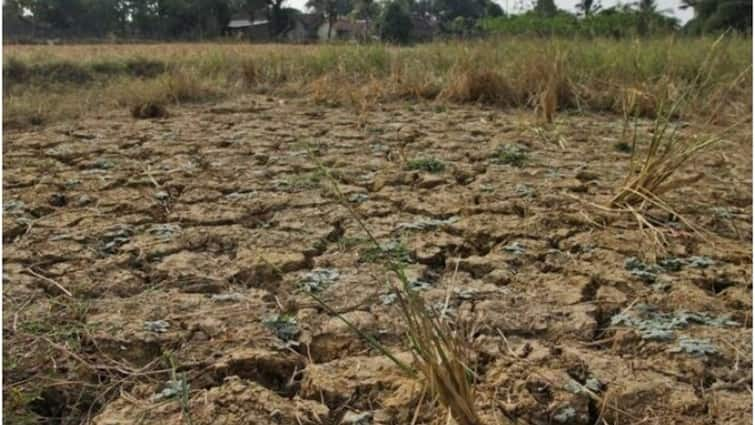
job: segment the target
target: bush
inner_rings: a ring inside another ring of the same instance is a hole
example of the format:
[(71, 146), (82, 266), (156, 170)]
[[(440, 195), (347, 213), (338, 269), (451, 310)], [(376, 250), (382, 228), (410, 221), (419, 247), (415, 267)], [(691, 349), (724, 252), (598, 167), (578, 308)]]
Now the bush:
[(666, 34), (677, 29), (678, 25), (676, 19), (656, 13), (645, 13), (632, 9), (619, 7), (606, 9), (598, 13), (582, 19), (562, 11), (552, 16), (547, 16), (535, 12), (496, 18), (489, 18), (481, 21), (481, 26), (486, 32), (522, 35), (559, 36), (570, 37), (575, 36), (623, 38), (637, 35), (660, 34)]

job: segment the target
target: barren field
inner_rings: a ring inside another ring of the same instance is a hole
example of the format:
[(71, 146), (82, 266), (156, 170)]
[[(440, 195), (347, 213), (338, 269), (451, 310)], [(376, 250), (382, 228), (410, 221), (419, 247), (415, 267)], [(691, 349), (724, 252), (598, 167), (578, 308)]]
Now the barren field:
[[(334, 192), (318, 160), (334, 175), (346, 200), (390, 253), (405, 263), (413, 287), (440, 314), (467, 330), (476, 405), (484, 424), (526, 423), (537, 424), (751, 424), (752, 328), (752, 150), (750, 124), (745, 123), (679, 173), (682, 177), (702, 173), (701, 179), (666, 197), (682, 217), (706, 232), (699, 236), (664, 211), (650, 211), (669, 244), (666, 252), (658, 254), (651, 234), (641, 231), (635, 218), (602, 210), (626, 176), (631, 154), (621, 145), (623, 120), (615, 115), (559, 113), (553, 126), (540, 127), (532, 111), (427, 102), (390, 102), (359, 113), (348, 107), (324, 107), (306, 99), (248, 94), (222, 103), (172, 106), (168, 118), (136, 120), (124, 109), (97, 113), (36, 128), (5, 131), (3, 151), (4, 403), (7, 423), (180, 424), (379, 424), (446, 423), (450, 418), (420, 386), (307, 293), (311, 291), (361, 331), (374, 337), (407, 362), (411, 361), (383, 259)], [(683, 137), (703, 137), (721, 128), (674, 122)], [(646, 138), (653, 122), (640, 120), (639, 135)]]

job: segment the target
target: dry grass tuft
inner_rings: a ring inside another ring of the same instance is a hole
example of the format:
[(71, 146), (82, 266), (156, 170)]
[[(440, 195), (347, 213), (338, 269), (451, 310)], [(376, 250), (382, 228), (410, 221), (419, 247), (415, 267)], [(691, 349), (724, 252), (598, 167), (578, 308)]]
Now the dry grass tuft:
[(260, 75), (260, 71), (255, 61), (251, 60), (246, 60), (241, 63), (240, 70), (241, 81), (245, 87), (253, 87), (258, 84), (259, 84), (261, 76)]
[(162, 118), (169, 116), (166, 108), (163, 104), (151, 101), (148, 101), (142, 104), (134, 105), (131, 109), (131, 114), (133, 118), (140, 119)]
[(552, 55), (546, 55), (534, 57), (528, 68), (521, 70), (522, 80), (517, 84), (524, 91), (523, 96), (533, 96), (530, 102), (534, 104), (537, 113), (546, 123), (552, 123), (555, 113), (560, 109), (578, 106), (577, 90), (569, 79), (567, 65), (566, 54), (558, 51)]
[(331, 313), (336, 315), (361, 337), (395, 363), (402, 370), (414, 377), (420, 378), (427, 391), (450, 412), (458, 425), (483, 425), (476, 411), (472, 381), (474, 374), (470, 368), (470, 353), (468, 341), (463, 337), (461, 332), (453, 329), (448, 321), (427, 305), (417, 291), (413, 290), (405, 271), (405, 265), (393, 256), (379, 243), (360, 216), (350, 205), (341, 191), (336, 180), (327, 168), (318, 162), (319, 169), (330, 181), (334, 193), (339, 201), (350, 213), (368, 237), (374, 247), (385, 255), (388, 267), (398, 279), (399, 284), (391, 286), (391, 291), (395, 294), (414, 361), (414, 365), (410, 366), (400, 361), (385, 347), (373, 338), (360, 331), (341, 315), (336, 313), (317, 295), (310, 293), (311, 296)]
[(167, 100), (175, 103), (203, 101), (213, 98), (216, 94), (215, 90), (211, 89), (204, 81), (197, 76), (197, 73), (190, 70), (177, 69), (162, 78), (162, 84), (163, 86), (162, 91)]
[(428, 307), (420, 296), (409, 287), (409, 281), (402, 268), (393, 265), (393, 270), (402, 283), (401, 287), (393, 288), (404, 320), (406, 334), (410, 342), (415, 364), (428, 389), (451, 414), (458, 425), (481, 425), (482, 423), (476, 411), (474, 393), (471, 382), (472, 372), (468, 366), (470, 357), (466, 340), (434, 311)]
[(495, 72), (490, 70), (470, 69), (467, 68), (456, 71), (450, 79), (445, 90), (441, 93), (441, 97), (454, 102), (478, 102), (497, 105), (507, 106), (515, 104), (517, 97), (513, 89), (502, 76)]
[[(689, 229), (702, 238), (707, 240), (700, 229), (680, 215), (663, 197), (673, 190), (694, 185), (706, 175), (702, 173), (680, 177), (675, 177), (700, 154), (722, 140), (721, 136), (736, 125), (719, 132), (719, 136), (701, 138), (689, 136), (683, 138), (678, 131), (679, 126), (672, 123), (681, 116), (681, 110), (690, 107), (701, 87), (709, 85), (721, 53), (720, 46), (724, 39), (723, 35), (712, 44), (706, 57), (698, 67), (694, 77), (688, 84), (679, 87), (673, 80), (665, 79), (664, 89), (650, 95), (647, 90), (626, 90), (621, 102), (625, 120), (624, 133), (626, 135), (630, 116), (635, 116), (635, 123), (631, 138), (632, 157), (628, 173), (623, 183), (608, 203), (608, 208), (614, 211), (628, 213), (636, 219), (642, 232), (649, 230), (656, 247), (663, 251), (668, 244), (661, 227), (665, 225), (646, 213), (649, 209), (656, 208), (679, 220)], [(653, 111), (656, 116), (648, 143), (638, 143), (637, 117), (648, 109), (648, 99), (658, 99)]]
[[(610, 207), (625, 206), (632, 207), (650, 205), (659, 207), (675, 215), (674, 211), (660, 199), (663, 195), (679, 187), (691, 185), (703, 177), (702, 173), (689, 178), (671, 180), (672, 176), (698, 154), (721, 140), (715, 137), (700, 140), (680, 137), (676, 126), (672, 126), (672, 120), (678, 117), (680, 109), (688, 104), (693, 97), (695, 88), (706, 85), (715, 69), (713, 67), (718, 58), (719, 48), (723, 35), (711, 45), (709, 53), (700, 65), (692, 82), (683, 89), (678, 89), (672, 81), (666, 80), (665, 91), (656, 95), (659, 99), (655, 111), (656, 117), (649, 142), (642, 157), (638, 152), (637, 131), (636, 124), (632, 137), (633, 154), (629, 173), (622, 186), (609, 203)], [(648, 96), (644, 90), (629, 90), (625, 96), (622, 103), (626, 123), (630, 115), (638, 116), (646, 108), (641, 100)]]
[(718, 138), (710, 138), (702, 140), (688, 139), (683, 139), (679, 137), (676, 127), (672, 128), (669, 119), (656, 119), (649, 143), (643, 154), (637, 153), (637, 138), (635, 130), (632, 143), (633, 151), (632, 161), (629, 172), (622, 186), (609, 203), (610, 207), (625, 206), (635, 206), (645, 204), (660, 206), (661, 196), (674, 189), (693, 184), (704, 176), (700, 174), (689, 178), (672, 179), (670, 178), (700, 152), (718, 142)]
[(333, 106), (337, 106), (341, 104), (341, 90), (343, 90), (347, 83), (342, 81), (340, 83), (336, 83), (336, 78), (330, 75), (325, 75), (308, 84), (308, 90), (313, 101), (318, 104)]

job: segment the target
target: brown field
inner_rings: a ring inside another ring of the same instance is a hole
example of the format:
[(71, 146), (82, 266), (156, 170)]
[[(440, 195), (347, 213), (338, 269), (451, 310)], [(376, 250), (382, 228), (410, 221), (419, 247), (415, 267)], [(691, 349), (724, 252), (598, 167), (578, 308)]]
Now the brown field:
[[(662, 54), (666, 40), (647, 48), (666, 60), (654, 73), (620, 72), (621, 43), (602, 41), (616, 60), (594, 59), (613, 71), (568, 57), (561, 63), (495, 55), (462, 72), (461, 58), (482, 57), (486, 45), (434, 45), (409, 49), (298, 46), (271, 60), (280, 47), (256, 46), (260, 60), (250, 66), (246, 45), (218, 46), (217, 66), (208, 63), (212, 45), (122, 46), (5, 47), (3, 178), (3, 403), (6, 423), (92, 424), (457, 424), (437, 398), (437, 388), (406, 374), (359, 334), (370, 335), (402, 361), (416, 366), (391, 284), (397, 282), (384, 257), (398, 259), (411, 287), (469, 350), (465, 363), (480, 424), (750, 424), (752, 415), (752, 192), (751, 69), (733, 41), (712, 64), (715, 76), (696, 84), (685, 60), (702, 64), (711, 41), (688, 41), (689, 53)], [(685, 144), (712, 137), (719, 141), (674, 171), (681, 184), (663, 194), (663, 205), (608, 206), (632, 168), (630, 133), (636, 132), (640, 158), (660, 123), (668, 124)], [(76, 83), (40, 77), (44, 64), (70, 62), (89, 73), (88, 65), (132, 60), (136, 56), (168, 64), (169, 71), (148, 77), (98, 76)], [(665, 123), (656, 110), (669, 95), (653, 89), (681, 92), (689, 82), (698, 93)], [(636, 123), (622, 114), (630, 97), (600, 103), (598, 94), (624, 96), (634, 89)], [(552, 123), (543, 122), (550, 86), (557, 89)], [(544, 63), (542, 76), (511, 71), (528, 63)], [(385, 249), (375, 249), (350, 210), (354, 211)], [(8, 67), (8, 57), (26, 65), (21, 74)], [(176, 96), (176, 78), (183, 79), (186, 97)], [(332, 174), (343, 197), (339, 197), (326, 173)], [(44, 111), (32, 121), (27, 111)]]

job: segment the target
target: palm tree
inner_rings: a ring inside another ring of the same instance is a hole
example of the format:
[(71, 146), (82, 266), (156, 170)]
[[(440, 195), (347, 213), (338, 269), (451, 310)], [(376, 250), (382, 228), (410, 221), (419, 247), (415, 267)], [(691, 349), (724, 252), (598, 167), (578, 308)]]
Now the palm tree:
[(668, 16), (664, 16), (663, 13), (668, 13), (672, 11), (670, 9), (658, 10), (656, 0), (639, 0), (636, 4), (639, 13), (638, 32), (642, 35), (648, 34), (657, 28), (658, 25), (663, 26), (673, 25)]
[(579, 10), (581, 10), (584, 16), (588, 17), (599, 10), (600, 10), (601, 6), (598, 0), (580, 0), (575, 7)]

